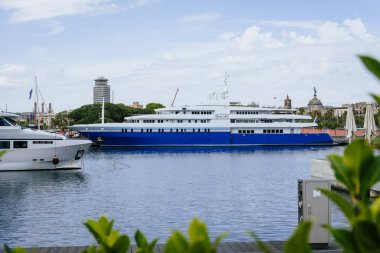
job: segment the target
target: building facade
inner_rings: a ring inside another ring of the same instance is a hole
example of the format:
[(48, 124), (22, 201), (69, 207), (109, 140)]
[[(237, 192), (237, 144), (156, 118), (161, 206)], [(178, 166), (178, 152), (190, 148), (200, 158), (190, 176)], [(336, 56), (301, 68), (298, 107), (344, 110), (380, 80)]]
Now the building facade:
[(315, 86), (314, 88), (314, 96), (309, 102), (307, 108), (309, 113), (313, 112), (314, 111), (322, 111), (323, 107), (323, 105), (321, 101), (317, 98), (317, 92)]
[(130, 107), (139, 109), (143, 109), (145, 107), (142, 105), (138, 103), (140, 102), (135, 101), (137, 102), (133, 102), (132, 105), (128, 106)]
[(107, 79), (104, 77), (100, 77), (94, 80), (95, 84), (95, 85), (93, 89), (93, 102), (94, 104), (98, 103), (102, 103), (104, 97), (104, 102), (110, 103), (111, 102), (110, 95), (111, 94), (110, 89), (110, 85), (108, 85), (108, 79)]
[(292, 109), (291, 99), (290, 99), (288, 95), (287, 96), (284, 101), (284, 108), (287, 109)]

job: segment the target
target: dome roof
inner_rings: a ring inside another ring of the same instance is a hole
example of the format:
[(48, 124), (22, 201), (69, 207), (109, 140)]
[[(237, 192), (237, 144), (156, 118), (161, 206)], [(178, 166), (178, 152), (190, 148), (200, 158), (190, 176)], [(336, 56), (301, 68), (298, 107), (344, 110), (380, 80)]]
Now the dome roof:
[(315, 96), (309, 101), (308, 106), (310, 106), (315, 105), (322, 106), (322, 102)]

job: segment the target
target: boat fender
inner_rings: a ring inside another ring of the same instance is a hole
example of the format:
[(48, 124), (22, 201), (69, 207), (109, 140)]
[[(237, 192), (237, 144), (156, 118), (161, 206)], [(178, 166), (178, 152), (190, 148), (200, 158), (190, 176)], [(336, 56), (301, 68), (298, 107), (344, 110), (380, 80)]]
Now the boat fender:
[(54, 156), (52, 160), (52, 162), (55, 166), (56, 165), (59, 163), (59, 158), (56, 156)]

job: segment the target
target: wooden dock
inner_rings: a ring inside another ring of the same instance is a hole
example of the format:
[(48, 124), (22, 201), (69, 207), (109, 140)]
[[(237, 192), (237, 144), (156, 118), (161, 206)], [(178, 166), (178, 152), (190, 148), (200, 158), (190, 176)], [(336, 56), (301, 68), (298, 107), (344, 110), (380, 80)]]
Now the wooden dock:
[[(220, 244), (218, 249), (218, 253), (226, 253), (249, 252), (260, 252), (254, 242), (225, 242)], [(27, 248), (27, 253), (80, 253), (84, 251), (88, 246), (79, 246), (75, 247), (71, 246), (72, 247), (39, 247)], [(283, 248), (284, 242), (282, 241), (268, 241), (267, 244), (274, 252), (283, 252)], [(319, 249), (313, 250), (313, 252), (330, 253), (338, 253), (343, 252), (337, 246), (333, 245), (329, 245), (328, 249)], [(163, 244), (157, 244), (155, 248), (155, 253), (163, 253), (165, 245)], [(136, 249), (136, 245), (131, 245), (129, 253), (135, 253)], [(1, 248), (0, 253), (4, 253)]]

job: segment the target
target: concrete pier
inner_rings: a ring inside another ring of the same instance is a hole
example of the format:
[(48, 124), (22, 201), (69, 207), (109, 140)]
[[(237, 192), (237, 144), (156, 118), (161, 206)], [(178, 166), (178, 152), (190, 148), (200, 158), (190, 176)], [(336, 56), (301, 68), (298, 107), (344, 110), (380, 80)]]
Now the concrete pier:
[[(219, 245), (217, 252), (220, 253), (251, 252), (249, 253), (259, 252), (263, 252), (258, 249), (257, 245), (253, 242), (224, 242)], [(82, 253), (89, 246), (80, 246), (76, 247), (70, 246), (72, 247), (40, 247), (26, 248), (27, 252), (38, 253)], [(278, 252), (283, 252), (284, 241), (269, 241), (265, 242), (273, 252), (280, 253)], [(312, 252), (329, 253), (339, 253), (343, 251), (336, 246), (332, 244), (326, 249), (316, 249)], [(156, 253), (163, 253), (165, 245), (163, 244), (157, 244), (154, 249)], [(132, 245), (127, 253), (135, 253), (137, 248), (136, 249), (136, 245)], [(4, 253), (2, 249), (0, 249), (0, 253)]]
[[(337, 189), (346, 190), (343, 185), (340, 184), (336, 179), (333, 171), (331, 168), (329, 161), (325, 159), (313, 159), (311, 162), (311, 174), (312, 178), (324, 179), (331, 180), (331, 186), (337, 188)], [(376, 197), (374, 196), (379, 196), (380, 190), (380, 183), (377, 184), (372, 187), (371, 192), (371, 196)]]

